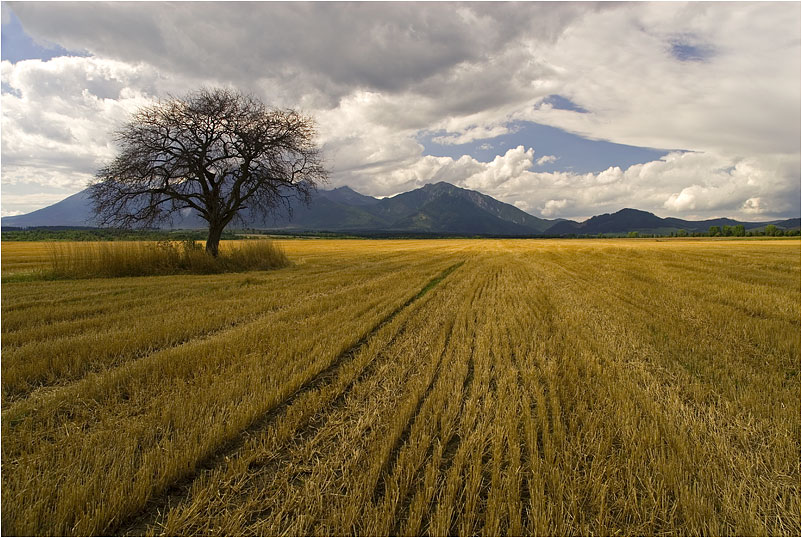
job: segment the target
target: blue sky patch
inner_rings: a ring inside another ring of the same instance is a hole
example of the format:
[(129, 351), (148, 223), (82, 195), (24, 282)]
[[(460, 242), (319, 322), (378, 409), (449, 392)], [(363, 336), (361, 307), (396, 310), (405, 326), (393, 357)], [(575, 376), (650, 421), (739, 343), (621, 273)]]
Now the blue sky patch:
[(584, 138), (557, 128), (531, 122), (516, 122), (510, 125), (512, 132), (491, 139), (477, 140), (465, 144), (449, 145), (436, 143), (433, 139), (447, 134), (443, 131), (426, 134), (418, 137), (418, 141), (424, 145), (424, 155), (445, 156), (456, 159), (466, 154), (481, 162), (490, 162), (498, 155), (503, 155), (510, 149), (522, 145), (526, 148), (534, 148), (536, 162), (541, 156), (552, 155), (557, 158), (552, 162), (547, 162), (542, 165), (534, 164), (532, 170), (539, 172), (571, 172), (580, 174), (600, 172), (612, 166), (617, 166), (623, 169), (635, 164), (640, 164), (656, 160), (667, 154), (669, 150), (631, 146)]
[(693, 44), (686, 38), (677, 38), (670, 43), (670, 52), (675, 59), (685, 62), (703, 62), (709, 60), (714, 54), (712, 47), (702, 44)]
[(553, 109), (566, 110), (573, 111), (579, 113), (588, 113), (587, 110), (577, 105), (568, 99), (558, 94), (552, 94), (543, 99), (542, 103), (545, 104), (551, 105)]
[(4, 6), (4, 15), (0, 35), (1, 47), (0, 59), (15, 63), (19, 61), (31, 59), (40, 59), (44, 61), (61, 56), (86, 56), (90, 54), (66, 50), (59, 45), (45, 46), (38, 43), (26, 33), (18, 18), (8, 6)]
[(15, 96), (19, 98), (22, 96), (20, 91), (17, 89), (4, 82), (0, 83), (0, 93), (5, 94), (10, 94)]

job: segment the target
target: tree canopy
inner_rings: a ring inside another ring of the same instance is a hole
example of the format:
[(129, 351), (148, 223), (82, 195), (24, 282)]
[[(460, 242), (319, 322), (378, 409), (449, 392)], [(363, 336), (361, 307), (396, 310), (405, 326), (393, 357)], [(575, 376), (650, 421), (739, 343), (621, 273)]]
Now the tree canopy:
[(169, 221), (180, 210), (193, 210), (209, 224), (206, 251), (216, 257), (221, 233), (244, 209), (265, 216), (283, 205), (289, 212), (292, 197), (308, 203), (317, 185), (328, 178), (319, 150), (315, 143), (316, 129), (314, 120), (295, 111), (269, 108), (253, 96), (227, 89), (203, 89), (179, 98), (173, 98), (139, 109), (115, 137), (121, 151), (108, 165), (99, 170), (89, 190), (93, 208), (102, 224), (123, 227), (146, 227)]

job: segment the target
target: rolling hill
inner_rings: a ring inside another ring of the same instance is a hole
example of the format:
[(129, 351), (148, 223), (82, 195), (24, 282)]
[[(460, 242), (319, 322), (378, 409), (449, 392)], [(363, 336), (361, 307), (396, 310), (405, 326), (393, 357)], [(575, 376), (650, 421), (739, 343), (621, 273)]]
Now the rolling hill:
[[(305, 230), (347, 232), (398, 232), (485, 235), (531, 235), (541, 233), (556, 222), (535, 217), (511, 205), (500, 202), (486, 195), (440, 182), (391, 197), (380, 199), (361, 194), (346, 186), (330, 190), (320, 190), (315, 193), (309, 206), (294, 201), (288, 210), (281, 210), (266, 219), (243, 211), (241, 221), (232, 223), (231, 228), (251, 228), (285, 230)], [(55, 204), (28, 214), (2, 218), (2, 225), (17, 227), (69, 226), (95, 226), (87, 191), (82, 191)], [(187, 212), (175, 217), (168, 227), (177, 228), (204, 228), (206, 223), (195, 214)]]
[[(681, 230), (688, 232), (707, 232), (710, 226), (718, 226), (743, 224), (746, 230), (759, 230), (770, 224), (786, 229), (800, 229), (800, 218), (762, 222), (744, 222), (723, 218), (698, 221), (659, 217), (649, 212), (627, 208), (614, 213), (595, 216), (583, 222), (560, 219), (551, 220), (539, 218), (484, 194), (443, 182), (439, 182), (390, 197), (380, 199), (362, 194), (346, 186), (315, 192), (309, 207), (294, 201), (288, 210), (278, 211), (268, 218), (258, 217), (246, 211), (229, 227), (290, 231), (322, 231), (346, 233), (413, 233), (455, 235), (505, 236), (554, 236), (620, 234), (636, 231), (642, 234), (667, 234)], [(2, 218), (2, 227), (90, 227), (98, 225), (93, 218), (86, 189), (52, 205), (27, 214)], [(178, 229), (197, 229), (206, 227), (205, 222), (194, 212), (184, 211), (163, 227)]]
[(726, 218), (711, 219), (699, 221), (693, 221), (674, 218), (661, 218), (649, 212), (629, 208), (625, 208), (615, 213), (598, 215), (580, 223), (568, 220), (556, 224), (547, 230), (546, 234), (555, 236), (576, 235), (623, 234), (634, 231), (644, 234), (652, 234), (661, 235), (682, 230), (689, 232), (707, 232), (711, 226), (733, 226), (742, 224), (746, 230), (752, 230), (761, 229), (770, 224), (786, 229), (800, 229), (800, 218), (759, 222), (744, 222)]

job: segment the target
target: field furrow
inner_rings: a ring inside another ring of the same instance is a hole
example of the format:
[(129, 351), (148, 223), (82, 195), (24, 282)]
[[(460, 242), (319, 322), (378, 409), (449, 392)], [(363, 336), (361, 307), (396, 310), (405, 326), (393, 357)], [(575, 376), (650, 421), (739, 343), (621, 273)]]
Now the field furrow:
[[(13, 471), (4, 475), (4, 496), (15, 488), (13, 480), (27, 476), (47, 477), (61, 484), (63, 463), (79, 457), (88, 468), (108, 468), (106, 476), (97, 476), (96, 488), (105, 488), (111, 476), (136, 476), (134, 481), (119, 479), (118, 504), (104, 502), (98, 515), (92, 487), (67, 489), (53, 488), (53, 497), (25, 504), (26, 512), (4, 512), (6, 528), (17, 528), (18, 521), (5, 518), (31, 516), (30, 524), (39, 524), (44, 514), (55, 514), (64, 509), (73, 520), (69, 526), (96, 532), (118, 525), (119, 513), (127, 513), (184, 476), (265, 413), (282, 402), (330, 364), (339, 354), (353, 345), (374, 326), (416, 293), (374, 278), (351, 292), (363, 300), (350, 300), (341, 296), (325, 297), (232, 330), (213, 338), (166, 350), (122, 366), (102, 376), (94, 376), (34, 402), (21, 402), (3, 415), (4, 439), (14, 439), (3, 443), (4, 468)], [(420, 289), (427, 283), (425, 266), (397, 271), (392, 276)], [(129, 442), (124, 459), (101, 449), (112, 441), (124, 447), (127, 433)], [(321, 333), (312, 341), (298, 327), (339, 327), (337, 331)], [(37, 494), (35, 490), (23, 489), (16, 498)]]
[(44, 282), (5, 281), (3, 299), (2, 525), (7, 534), (325, 535), (798, 535), (800, 531), (800, 243), (796, 241), (483, 240), (284, 241), (284, 247), (294, 266), (276, 271), (197, 277), (184, 276)]
[[(277, 437), (272, 442), (285, 442), (290, 434), (296, 437), (303, 437), (316, 428), (311, 421), (314, 415), (320, 416), (322, 407), (329, 408), (342, 402), (355, 383), (368, 376), (376, 364), (376, 356), (363, 351), (377, 349), (377, 345), (386, 347), (392, 346), (396, 339), (407, 315), (404, 311), (444, 279), (462, 263), (451, 266), (430, 281), (416, 294), (383, 319), (356, 343), (339, 355), (331, 364), (300, 387), (288, 398), (251, 425), (236, 439), (222, 448), (208, 461), (199, 466), (196, 473), (183, 479), (157, 498), (151, 499), (146, 510), (132, 517), (121, 526), (125, 534), (136, 535), (157, 524), (160, 517), (167, 513), (167, 508), (186, 502), (194, 483), (203, 481), (202, 473), (208, 473), (241, 452), (251, 438), (268, 430)], [(251, 456), (248, 466), (257, 466), (257, 458)], [(385, 329), (398, 316), (401, 323)]]
[[(336, 525), (348, 528), (347, 519), (331, 507), (337, 500), (336, 490), (348, 474), (356, 474), (362, 485), (351, 490), (369, 501), (376, 488), (382, 469), (388, 462), (394, 447), (437, 371), (437, 361), (412, 362), (402, 359), (408, 352), (426, 345), (426, 354), (439, 346), (425, 344), (419, 331), (425, 328), (436, 330), (442, 339), (447, 338), (446, 331), (429, 323), (434, 302), (428, 295), (403, 312), (403, 322), (396, 327), (394, 336), (370, 341), (357, 353), (356, 364), (368, 363), (370, 367), (353, 369), (353, 374), (339, 380), (339, 385), (351, 378), (337, 398), (323, 399), (321, 407), (304, 422), (296, 421), (290, 435), (278, 436), (276, 430), (290, 431), (277, 424), (252, 441), (228, 466), (204, 478), (202, 485), (194, 488), (193, 495), (171, 513), (164, 525), (164, 532), (201, 534), (234, 533), (274, 534), (279, 532), (310, 533), (309, 527)], [(211, 494), (219, 498), (222, 493), (220, 516), (212, 517), (207, 511), (202, 520), (209, 527), (201, 528), (193, 526), (192, 516)], [(303, 493), (310, 483), (325, 483), (329, 486), (316, 493), (320, 503), (310, 507)], [(227, 498), (235, 499), (242, 489), (249, 490), (248, 509), (243, 513), (240, 506), (228, 504)], [(379, 456), (366, 465), (359, 465), (350, 458), (352, 451), (362, 454), (369, 453)], [(318, 516), (297, 520), (289, 515), (303, 508)], [(310, 456), (316, 460), (330, 459), (330, 465), (308, 466)], [(247, 476), (235, 482), (230, 479), (244, 467), (248, 469)], [(378, 420), (382, 412), (397, 414), (390, 422)], [(431, 295), (440, 295), (439, 288), (450, 283), (449, 279), (431, 290)], [(230, 491), (227, 484), (237, 484)], [(334, 514), (327, 520), (326, 513)], [(317, 473), (325, 473), (325, 479)]]

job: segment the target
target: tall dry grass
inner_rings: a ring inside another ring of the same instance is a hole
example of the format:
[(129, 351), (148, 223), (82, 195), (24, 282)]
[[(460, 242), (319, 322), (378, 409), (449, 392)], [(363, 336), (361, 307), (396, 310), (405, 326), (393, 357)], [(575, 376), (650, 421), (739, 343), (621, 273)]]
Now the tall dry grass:
[[(254, 297), (257, 316), (233, 321), (232, 327), (163, 348), (158, 341), (181, 328), (181, 324), (153, 322), (136, 330), (142, 337), (130, 342), (129, 360), (122, 364), (113, 360), (77, 382), (3, 406), (4, 449), (3, 527), (36, 534), (37, 528), (59, 533), (106, 534), (150, 499), (189, 472), (324, 369), (341, 353), (443, 270), (448, 254), (435, 252), (423, 263), (414, 263), (415, 256), (387, 260), (386, 253), (356, 252), (349, 256), (331, 257), (331, 251), (304, 257), (302, 264), (291, 271), (192, 279), (124, 279), (83, 285), (83, 294), (93, 294), (94, 284), (116, 287), (118, 293), (136, 286), (141, 303), (178, 315), (192, 316), (220, 306), (216, 296)], [(19, 292), (20, 298), (3, 294), (5, 312), (33, 310), (43, 302), (51, 302), (51, 310), (69, 311), (81, 305), (80, 280), (6, 285)], [(101, 312), (91, 316), (98, 322), (83, 329), (101, 340), (114, 321)], [(47, 360), (37, 361), (37, 371), (23, 368), (18, 378), (37, 379), (53, 367)], [(40, 326), (34, 320), (21, 316), (15, 320), (15, 333)], [(171, 281), (183, 291), (165, 303), (160, 293)], [(63, 473), (80, 459), (79, 467), (103, 469), (102, 474)], [(209, 299), (206, 307), (184, 309), (196, 296)], [(55, 434), (55, 444), (46, 441), (45, 430)], [(34, 287), (41, 289), (34, 297), (25, 294)], [(346, 276), (338, 271), (343, 263), (349, 268)], [(63, 298), (55, 289), (71, 289)], [(54, 423), (62, 423), (63, 429), (49, 430)], [(111, 288), (108, 298), (112, 303), (116, 295)], [(70, 369), (74, 380), (82, 372)]]
[[(283, 245), (295, 263), (289, 271), (183, 278), (76, 280), (3, 284), (4, 376), (23, 387), (3, 407), (3, 528), (9, 534), (338, 535), (798, 535), (800, 531), (800, 322), (799, 243), (607, 241), (289, 241)], [(204, 298), (221, 305), (219, 316), (200, 333), (186, 332), (158, 311), (184, 315), (187, 325), (198, 324)], [(82, 369), (76, 352), (97, 337), (93, 368)], [(115, 334), (126, 345), (105, 355), (102, 335)], [(132, 315), (116, 312), (116, 300)], [(55, 384), (30, 392), (31, 384)]]
[(132, 242), (52, 243), (50, 253), (50, 267), (44, 271), (44, 275), (56, 278), (80, 278), (144, 276), (180, 274), (207, 274), (274, 269), (289, 265), (289, 260), (281, 247), (269, 240), (242, 241), (233, 246), (223, 244), (219, 256), (215, 258), (206, 252), (202, 243), (189, 240), (183, 241)]

